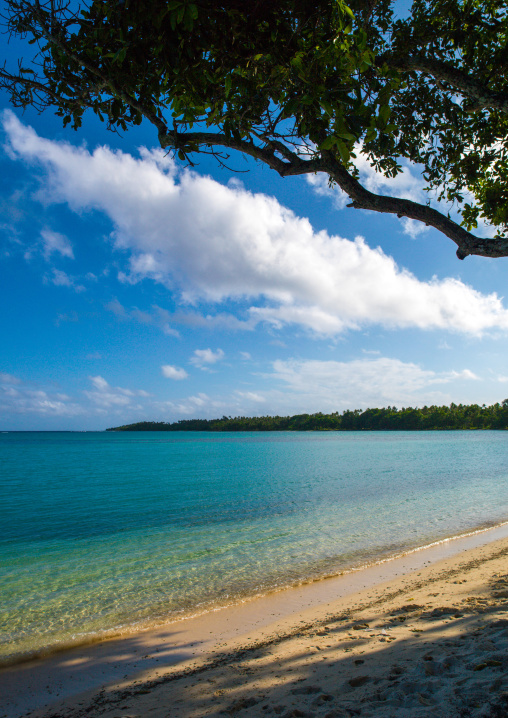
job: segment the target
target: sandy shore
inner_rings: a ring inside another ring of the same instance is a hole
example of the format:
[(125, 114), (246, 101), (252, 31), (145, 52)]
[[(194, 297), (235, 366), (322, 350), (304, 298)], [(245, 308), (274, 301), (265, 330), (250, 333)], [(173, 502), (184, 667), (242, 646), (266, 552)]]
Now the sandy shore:
[(279, 593), (154, 630), (59, 654), (0, 672), (1, 716), (18, 717), (22, 715), (69, 718), (103, 716), (107, 718), (197, 718), (201, 716), (262, 716), (338, 718), (360, 715), (381, 718), (500, 718), (508, 716), (508, 526), (471, 537), (452, 541), (359, 572)]

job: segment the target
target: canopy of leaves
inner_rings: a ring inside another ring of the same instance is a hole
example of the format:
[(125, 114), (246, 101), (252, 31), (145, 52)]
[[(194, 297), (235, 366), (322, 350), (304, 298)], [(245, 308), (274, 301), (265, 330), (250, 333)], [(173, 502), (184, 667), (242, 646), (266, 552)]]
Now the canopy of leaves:
[[(503, 0), (416, 0), (407, 19), (395, 19), (392, 0), (283, 0), (101, 0), (86, 2), (59, 0), (6, 0), (5, 29), (12, 34), (26, 38), (37, 48), (33, 60), (20, 60), (17, 72), (6, 66), (0, 72), (0, 85), (9, 91), (14, 106), (54, 107), (66, 124), (79, 129), (84, 112), (91, 109), (113, 129), (125, 129), (146, 119), (156, 127), (161, 146), (175, 150), (182, 159), (192, 163), (193, 152), (213, 152), (221, 163), (230, 149), (244, 152), (266, 163), (283, 176), (323, 171), (352, 198), (351, 206), (410, 217), (432, 225), (456, 242), (460, 259), (470, 254), (508, 256), (508, 12)], [(361, 186), (354, 160), (361, 151), (376, 169), (391, 177), (401, 171), (401, 158), (422, 165), (427, 187), (446, 203), (444, 212), (404, 199), (375, 195)], [(470, 233), (480, 219), (497, 227), (495, 238), (483, 240)], [(446, 215), (452, 204), (462, 216), (462, 227)]]

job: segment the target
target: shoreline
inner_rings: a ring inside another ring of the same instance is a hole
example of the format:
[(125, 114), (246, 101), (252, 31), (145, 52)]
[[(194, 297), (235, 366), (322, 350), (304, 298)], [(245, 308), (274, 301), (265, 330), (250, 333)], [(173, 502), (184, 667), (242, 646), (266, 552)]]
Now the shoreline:
[(105, 629), (92, 634), (86, 634), (26, 652), (16, 653), (0, 658), (0, 672), (5, 669), (18, 667), (28, 663), (44, 661), (60, 654), (81, 649), (83, 650), (111, 640), (120, 640), (139, 634), (157, 631), (173, 624), (199, 618), (208, 614), (230, 609), (261, 599), (296, 590), (302, 587), (335, 579), (345, 578), (357, 572), (361, 572), (408, 557), (416, 553), (439, 547), (448, 543), (479, 536), (487, 532), (505, 529), (508, 537), (508, 520), (491, 525), (481, 525), (477, 528), (469, 529), (462, 533), (433, 540), (428, 543), (390, 553), (382, 554), (377, 558), (356, 564), (344, 566), (334, 571), (313, 577), (303, 578), (293, 583), (271, 587), (262, 591), (246, 594), (225, 603), (215, 602), (184, 611), (173, 613), (164, 618), (155, 620), (150, 619)]
[(140, 681), (144, 684), (161, 680), (160, 676), (190, 670), (190, 666), (213, 661), (225, 650), (236, 652), (240, 646), (251, 648), (262, 643), (274, 645), (271, 637), (289, 635), (301, 624), (314, 625), (324, 620), (327, 612), (375, 591), (414, 579), (415, 572), (438, 568), (443, 563), (456, 563), (468, 553), (485, 549), (493, 551), (496, 544), (508, 545), (508, 522), (500, 525), (414, 549), (395, 558), (387, 558), (367, 567), (355, 569), (340, 575), (304, 583), (292, 588), (278, 590), (240, 602), (142, 631), (135, 632), (53, 654), (49, 657), (17, 664), (0, 670), (0, 691), (5, 697), (6, 712), (0, 714), (13, 718), (29, 711), (35, 715), (63, 702), (67, 707), (89, 701), (107, 684), (109, 693)]

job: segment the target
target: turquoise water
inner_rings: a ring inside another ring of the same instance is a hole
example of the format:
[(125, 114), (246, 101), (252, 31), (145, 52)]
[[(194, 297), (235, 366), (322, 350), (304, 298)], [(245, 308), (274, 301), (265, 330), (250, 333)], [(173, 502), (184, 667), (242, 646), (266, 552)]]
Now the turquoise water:
[(113, 631), (151, 625), (276, 588), (335, 573), (438, 540), (508, 520), (508, 433), (502, 432), (202, 433), (14, 433), (0, 434), (0, 660), (96, 638)]

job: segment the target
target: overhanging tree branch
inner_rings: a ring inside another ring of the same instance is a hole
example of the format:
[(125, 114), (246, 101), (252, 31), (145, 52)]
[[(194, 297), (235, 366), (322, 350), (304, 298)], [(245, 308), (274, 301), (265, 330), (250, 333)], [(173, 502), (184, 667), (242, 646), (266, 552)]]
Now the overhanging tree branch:
[[(78, 129), (84, 112), (90, 108), (115, 131), (148, 120), (156, 129), (161, 146), (188, 160), (191, 153), (211, 151), (221, 163), (225, 156), (213, 148), (237, 150), (265, 164), (284, 177), (324, 171), (351, 199), (351, 207), (410, 218), (437, 229), (455, 242), (460, 259), (472, 254), (487, 257), (508, 256), (508, 95), (505, 91), (507, 18), (493, 0), (479, 0), (469, 8), (460, 0), (417, 0), (409, 18), (401, 23), (392, 17), (390, 0), (366, 4), (358, 0), (318, 0), (314, 3), (285, 0), (276, 3), (169, 2), (165, 0), (77, 0), (71, 5), (65, 0), (5, 0), (4, 28), (15, 36), (31, 36), (37, 47), (32, 70), (20, 62), (18, 74), (0, 68), (0, 86), (8, 91), (15, 106), (54, 107), (64, 123)], [(359, 142), (374, 168), (390, 178), (402, 171), (401, 158), (422, 165), (428, 188), (441, 188), (440, 199), (455, 203), (464, 220), (464, 227), (429, 205), (370, 192), (358, 180), (351, 159)], [(470, 233), (480, 218), (500, 229), (493, 239), (482, 239)], [(482, 37), (477, 41), (461, 28), (475, 26)], [(469, 68), (485, 68), (479, 79)]]
[(418, 71), (432, 76), (435, 80), (445, 82), (449, 84), (466, 97), (474, 101), (477, 107), (496, 110), (508, 115), (508, 94), (494, 91), (489, 88), (472, 75), (448, 63), (421, 55), (395, 56), (387, 55), (379, 59), (394, 68), (403, 71)]
[(416, 220), (433, 227), (444, 234), (457, 244), (456, 254), (459, 259), (464, 259), (469, 255), (475, 255), (492, 258), (506, 256), (508, 252), (508, 238), (494, 241), (490, 239), (480, 238), (474, 235), (434, 208), (410, 200), (374, 194), (363, 187), (349, 172), (332, 160), (336, 167), (330, 166), (328, 170), (329, 174), (346, 193), (350, 196), (353, 201), (349, 206), (354, 208), (374, 211), (382, 213), (396, 214), (399, 218), (404, 217)]
[[(376, 194), (369, 191), (327, 151), (309, 160), (304, 160), (286, 147), (282, 150), (280, 141), (273, 149), (258, 146), (251, 141), (231, 137), (221, 134), (201, 132), (203, 133), (169, 133), (159, 137), (162, 148), (181, 148), (188, 151), (197, 151), (200, 144), (209, 147), (219, 146), (239, 151), (265, 163), (283, 177), (295, 176), (319, 172), (324, 172), (353, 200), (349, 207), (396, 215), (419, 221), (438, 230), (454, 241), (458, 248), (456, 253), (459, 259), (464, 259), (469, 255), (474, 255), (493, 258), (506, 256), (508, 252), (508, 239), (494, 242), (490, 239), (477, 237), (437, 210), (429, 206), (405, 199)], [(277, 151), (285, 156), (284, 161), (275, 155)]]

